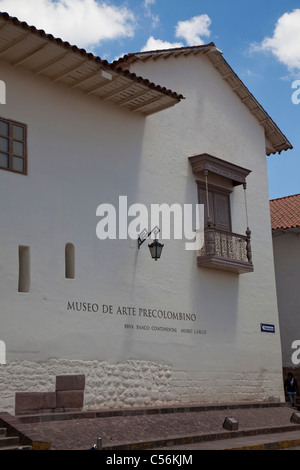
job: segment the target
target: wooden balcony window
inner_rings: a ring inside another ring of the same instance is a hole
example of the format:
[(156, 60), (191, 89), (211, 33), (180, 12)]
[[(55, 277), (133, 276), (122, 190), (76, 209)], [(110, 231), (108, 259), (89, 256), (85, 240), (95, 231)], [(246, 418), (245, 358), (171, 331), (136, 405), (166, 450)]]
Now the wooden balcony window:
[[(197, 266), (226, 271), (233, 272), (238, 274), (252, 272), (253, 270), (250, 235), (251, 237), (251, 232), (248, 226), (248, 219), (245, 195), (245, 208), (247, 223), (247, 228), (244, 235), (232, 232), (232, 226), (230, 200), (230, 196), (236, 186), (242, 185), (246, 191), (246, 178), (250, 171), (206, 154), (202, 154), (189, 159), (192, 166), (193, 172), (197, 177), (198, 197), (199, 203), (204, 205), (204, 216), (205, 220), (204, 233), (204, 242), (202, 247), (197, 256)], [(216, 181), (216, 175), (225, 181), (227, 187), (221, 187), (211, 183), (211, 181)]]

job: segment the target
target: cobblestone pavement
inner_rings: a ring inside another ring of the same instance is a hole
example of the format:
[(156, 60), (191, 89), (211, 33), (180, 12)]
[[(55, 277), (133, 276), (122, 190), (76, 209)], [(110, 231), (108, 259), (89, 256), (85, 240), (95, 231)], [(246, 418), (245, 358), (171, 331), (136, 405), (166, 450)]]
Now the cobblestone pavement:
[(260, 428), (283, 427), (293, 426), (290, 420), (294, 410), (287, 406), (282, 407), (233, 409), (225, 409), (196, 412), (183, 412), (147, 415), (105, 417), (90, 419), (73, 419), (40, 423), (23, 424), (22, 428), (35, 435), (36, 439), (51, 443), (51, 450), (89, 449), (96, 443), (98, 438), (102, 438), (103, 447), (114, 446), (124, 443), (134, 443), (142, 441), (148, 442), (186, 436), (203, 435), (227, 432), (222, 426), (226, 417), (232, 417), (239, 421), (239, 431), (254, 430)]

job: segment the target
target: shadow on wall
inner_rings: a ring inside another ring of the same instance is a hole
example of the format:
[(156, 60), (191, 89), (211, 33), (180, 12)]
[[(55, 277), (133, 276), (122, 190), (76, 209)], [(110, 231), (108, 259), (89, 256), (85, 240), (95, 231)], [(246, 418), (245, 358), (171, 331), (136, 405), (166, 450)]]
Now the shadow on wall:
[(6, 364), (6, 347), (4, 342), (0, 340), (0, 364)]

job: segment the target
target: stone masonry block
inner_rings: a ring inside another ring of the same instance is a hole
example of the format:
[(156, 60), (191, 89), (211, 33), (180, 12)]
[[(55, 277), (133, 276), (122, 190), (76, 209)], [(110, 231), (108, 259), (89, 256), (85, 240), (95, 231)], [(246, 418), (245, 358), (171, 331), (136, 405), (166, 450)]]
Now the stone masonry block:
[(45, 394), (44, 401), (45, 399), (43, 408), (46, 409), (52, 409), (56, 408), (56, 393), (54, 392), (46, 392)]
[(66, 375), (56, 376), (56, 391), (81, 390), (84, 390), (85, 386), (85, 375), (83, 374), (79, 374), (77, 375)]
[(27, 412), (37, 412), (44, 409), (52, 409), (56, 407), (56, 396), (55, 392), (16, 392), (15, 397), (15, 413), (17, 414)]
[(85, 388), (85, 375), (83, 374), (80, 374), (76, 375), (76, 380), (77, 390), (84, 390)]
[(65, 391), (72, 390), (76, 390), (76, 375), (65, 375), (61, 376), (56, 376), (56, 392), (59, 391)]
[(67, 391), (57, 391), (56, 394), (56, 404), (57, 408), (75, 408), (80, 409), (83, 407), (84, 395), (84, 391), (80, 390), (69, 390)]
[(16, 392), (15, 397), (15, 414), (19, 413), (31, 411), (37, 411), (41, 409), (43, 400), (44, 393), (36, 392)]
[(239, 422), (234, 418), (230, 417), (226, 417), (224, 421), (223, 426), (224, 428), (230, 431), (238, 430), (239, 424)]

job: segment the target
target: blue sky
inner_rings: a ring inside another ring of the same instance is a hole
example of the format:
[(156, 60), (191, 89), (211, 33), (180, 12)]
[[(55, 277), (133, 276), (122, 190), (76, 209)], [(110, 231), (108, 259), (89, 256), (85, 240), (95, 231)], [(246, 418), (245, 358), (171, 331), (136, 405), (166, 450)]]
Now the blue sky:
[[(270, 199), (300, 193), (300, 104), (292, 103), (292, 94), (300, 88), (296, 80), (300, 80), (300, 8), (299, 1), (291, 0), (213, 0), (209, 2), (200, 0), (108, 0), (104, 2), (99, 0), (0, 0), (0, 9), (52, 34), (110, 61), (127, 53), (150, 49), (203, 44), (213, 41), (224, 52), (224, 57), (291, 142), (295, 149), (267, 157), (269, 177), (269, 191)], [(291, 87), (294, 82), (296, 90)]]

